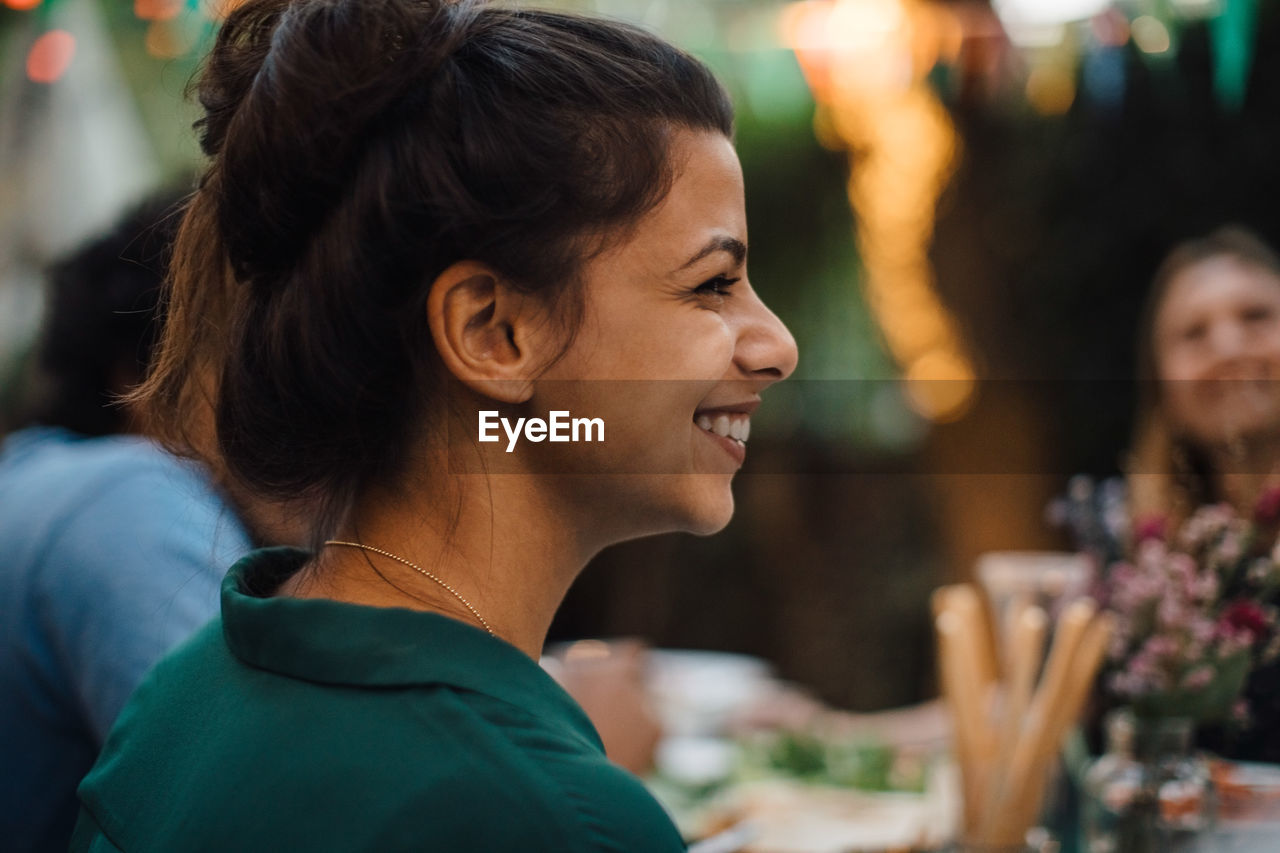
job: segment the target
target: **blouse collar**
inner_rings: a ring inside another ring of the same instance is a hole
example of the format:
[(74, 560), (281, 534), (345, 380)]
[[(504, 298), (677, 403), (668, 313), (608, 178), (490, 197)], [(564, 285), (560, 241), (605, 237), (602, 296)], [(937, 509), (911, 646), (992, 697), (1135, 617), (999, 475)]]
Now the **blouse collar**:
[(558, 722), (603, 751), (599, 736), (581, 708), (545, 670), (521, 651), (482, 630), (439, 614), (402, 608), (381, 608), (328, 600), (257, 596), (251, 593), (247, 575), (287, 577), (311, 557), (309, 552), (293, 548), (269, 548), (255, 551), (237, 562), (226, 575), (221, 590), (223, 633), (232, 654), (247, 665), (289, 677), (328, 685), (378, 688), (425, 686), (445, 686), (483, 694), (526, 710), (548, 722)]

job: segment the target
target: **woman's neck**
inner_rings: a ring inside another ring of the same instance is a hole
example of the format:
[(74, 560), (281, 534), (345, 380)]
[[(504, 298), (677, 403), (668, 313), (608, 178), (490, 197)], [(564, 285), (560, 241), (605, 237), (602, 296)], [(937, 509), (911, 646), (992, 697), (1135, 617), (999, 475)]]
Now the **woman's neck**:
[[(516, 475), (487, 477), (470, 475), (418, 480), (429, 485), (366, 501), (349, 524), (333, 538), (381, 549), (418, 566), (422, 571), (376, 553), (350, 547), (330, 546), (321, 551), (309, 570), (294, 577), (279, 592), (298, 597), (320, 597), (379, 607), (404, 607), (442, 613), (483, 628), (471, 609), (483, 619), (496, 635), (537, 660), (553, 618), (571, 583), (598, 548), (585, 546), (540, 489), (542, 478)], [(442, 584), (422, 573), (431, 572)]]

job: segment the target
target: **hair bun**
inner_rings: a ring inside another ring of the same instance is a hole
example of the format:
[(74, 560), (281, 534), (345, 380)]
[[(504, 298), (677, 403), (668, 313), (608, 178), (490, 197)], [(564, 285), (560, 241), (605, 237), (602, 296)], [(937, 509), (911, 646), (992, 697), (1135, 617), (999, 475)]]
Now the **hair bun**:
[(224, 195), (219, 221), (233, 270), (239, 279), (269, 284), (298, 257), (315, 231), (339, 201), (384, 113), (413, 90), (423, 88), (465, 36), (466, 21), (474, 16), (477, 3), (434, 0), (249, 0), (228, 19), (220, 35), (198, 94), (207, 114), (201, 125), (203, 149), (215, 159), (216, 178)]

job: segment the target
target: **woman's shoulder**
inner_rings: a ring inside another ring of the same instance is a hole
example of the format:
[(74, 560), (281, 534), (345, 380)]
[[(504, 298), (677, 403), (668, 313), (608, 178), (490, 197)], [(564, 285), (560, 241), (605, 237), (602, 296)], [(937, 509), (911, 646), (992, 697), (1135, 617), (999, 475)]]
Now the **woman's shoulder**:
[[(458, 790), (451, 793), (455, 802), (475, 803), (486, 813), (520, 815), (513, 825), (523, 824), (526, 830), (538, 827), (539, 844), (531, 838), (512, 838), (513, 848), (478, 846), (470, 849), (486, 849), (676, 851), (685, 847), (671, 819), (637, 777), (608, 760), (596, 742), (559, 720), (550, 720), (483, 695), (465, 692), (450, 693), (432, 702), (436, 723), (453, 733), (445, 739), (459, 751), (455, 760), (468, 771)], [(430, 783), (418, 791), (422, 807), (428, 807), (436, 786)], [(461, 813), (459, 831), (467, 831), (472, 815)], [(494, 811), (496, 800), (510, 801)]]
[[(547, 851), (566, 853), (612, 849), (659, 853), (685, 849), (670, 818), (637, 778), (607, 760), (597, 743), (569, 721), (545, 713), (544, 709), (520, 708), (498, 697), (441, 684), (407, 690), (381, 712), (343, 722), (340, 727), (348, 739), (341, 748), (322, 753), (319, 742), (306, 750), (315, 764), (305, 775), (315, 779), (346, 780), (354, 797), (358, 792), (381, 792), (360, 808), (360, 815), (378, 815), (369, 828), (379, 834), (349, 849), (399, 850), (398, 838), (407, 850), (427, 831), (448, 849)], [(315, 792), (301, 796), (296, 808), (307, 810)], [(336, 730), (320, 738), (340, 736)]]
[[(444, 849), (582, 851), (609, 849), (673, 851), (684, 848), (673, 823), (634, 776), (608, 762), (596, 744), (572, 723), (482, 693), (444, 684), (375, 689), (312, 683), (245, 666), (228, 653), (216, 621), (152, 672), (107, 742), (104, 757), (80, 789), (88, 819), (123, 850), (156, 849), (156, 842), (181, 843), (182, 849), (275, 849), (277, 844), (312, 850), (392, 850), (420, 848), (425, 836), (438, 841)], [(195, 828), (203, 840), (193, 848), (188, 841)], [(183, 799), (181, 791), (199, 791), (199, 796)]]

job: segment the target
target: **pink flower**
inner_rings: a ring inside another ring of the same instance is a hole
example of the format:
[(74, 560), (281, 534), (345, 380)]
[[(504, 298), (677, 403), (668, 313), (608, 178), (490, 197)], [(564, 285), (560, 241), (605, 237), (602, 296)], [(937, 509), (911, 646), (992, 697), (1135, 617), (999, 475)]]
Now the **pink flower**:
[(1238, 561), (1244, 554), (1243, 542), (1238, 532), (1230, 529), (1224, 533), (1217, 549), (1216, 556), (1224, 564), (1232, 564)]
[(1280, 487), (1273, 487), (1264, 491), (1255, 505), (1254, 512), (1254, 519), (1257, 524), (1268, 527), (1280, 524)]
[(1150, 637), (1144, 644), (1140, 652), (1139, 659), (1148, 656), (1152, 658), (1167, 658), (1176, 656), (1178, 651), (1178, 645), (1175, 639), (1167, 635), (1161, 634)]
[(1202, 690), (1211, 683), (1214, 674), (1212, 668), (1207, 666), (1198, 666), (1187, 673), (1182, 682), (1183, 688), (1194, 691)]
[(1270, 627), (1266, 614), (1256, 602), (1244, 599), (1240, 599), (1232, 602), (1223, 612), (1219, 621), (1220, 627), (1230, 629), (1232, 633), (1248, 635), (1250, 644), (1267, 634)]
[(1161, 600), (1157, 608), (1157, 613), (1160, 624), (1165, 629), (1175, 630), (1181, 627), (1189, 620), (1190, 614), (1185, 602), (1175, 595), (1169, 595)]
[(1169, 520), (1163, 515), (1153, 515), (1141, 519), (1134, 525), (1134, 540), (1139, 543), (1152, 539), (1163, 541), (1166, 537), (1166, 532)]
[(1198, 614), (1191, 622), (1188, 627), (1188, 631), (1194, 643), (1202, 647), (1208, 645), (1218, 633), (1216, 624), (1210, 619)]
[[(1162, 517), (1146, 518), (1135, 526), (1131, 558), (1111, 565), (1104, 577), (1104, 601), (1116, 618), (1116, 629), (1108, 649), (1113, 665), (1106, 684), (1118, 695), (1135, 698), (1166, 693), (1202, 693), (1212, 687), (1222, 667), (1236, 667), (1246, 655), (1251, 663), (1280, 653), (1280, 617), (1275, 609), (1254, 599), (1280, 577), (1280, 541), (1270, 556), (1262, 556), (1251, 549), (1269, 544), (1280, 523), (1280, 487), (1262, 496), (1255, 520), (1240, 517), (1228, 504), (1203, 506), (1174, 531)], [(1264, 533), (1258, 525), (1271, 524)]]
[(1249, 628), (1238, 628), (1230, 625), (1223, 621), (1219, 621), (1216, 649), (1217, 658), (1224, 661), (1237, 655), (1250, 651), (1257, 643), (1259, 638)]
[(1236, 514), (1229, 504), (1214, 504), (1201, 507), (1191, 516), (1179, 531), (1179, 542), (1188, 549), (1195, 551), (1210, 543), (1236, 520)]
[(1190, 594), (1194, 600), (1207, 603), (1215, 600), (1219, 593), (1219, 580), (1217, 575), (1213, 573), (1203, 573), (1191, 585)]

